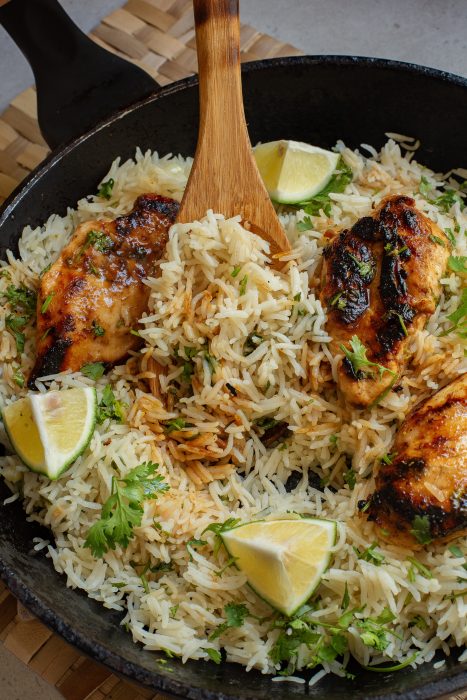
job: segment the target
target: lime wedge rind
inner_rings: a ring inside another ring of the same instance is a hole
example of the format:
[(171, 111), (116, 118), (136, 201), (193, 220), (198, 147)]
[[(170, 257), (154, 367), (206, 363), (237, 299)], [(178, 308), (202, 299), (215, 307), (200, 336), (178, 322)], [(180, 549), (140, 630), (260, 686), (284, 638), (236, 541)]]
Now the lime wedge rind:
[(339, 154), (306, 143), (289, 140), (279, 140), (260, 144), (254, 149), (254, 153), (257, 165), (267, 190), (272, 200), (282, 204), (296, 204), (309, 200), (323, 190), (329, 182), (338, 164)]
[[(88, 448), (94, 432), (97, 414), (97, 394), (94, 387), (82, 387), (41, 394), (32, 394), (3, 408), (2, 417), (7, 435), (14, 450), (28, 469), (36, 473), (46, 476), (53, 481), (58, 479), (69, 467)], [(59, 417), (53, 415), (53, 401), (61, 412)], [(52, 401), (52, 411), (49, 409)]]
[[(337, 539), (337, 523), (331, 520), (312, 518), (255, 521), (241, 524), (222, 534), (224, 546), (231, 557), (236, 557), (236, 566), (246, 575), (248, 584), (257, 595), (274, 608), (288, 616), (292, 616), (313, 594), (319, 585), (323, 575), (329, 566)], [(268, 530), (270, 530), (271, 540), (267, 541)]]

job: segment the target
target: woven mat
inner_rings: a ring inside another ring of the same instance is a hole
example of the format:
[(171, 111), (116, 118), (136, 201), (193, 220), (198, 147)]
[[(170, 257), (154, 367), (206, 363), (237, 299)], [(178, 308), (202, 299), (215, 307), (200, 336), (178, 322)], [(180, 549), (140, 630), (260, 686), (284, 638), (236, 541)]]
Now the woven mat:
[[(66, 700), (163, 700), (167, 697), (119, 679), (103, 667), (84, 657), (31, 616), (14, 598), (0, 581), (0, 643), (58, 690)], [(132, 61), (147, 71), (161, 86), (192, 74), (197, 71), (197, 65), (191, 0), (129, 0), (125, 6), (109, 15), (90, 35), (101, 46)], [(31, 87), (15, 98), (0, 117), (0, 204), (26, 175), (44, 159), (49, 151), (38, 129), (35, 90)], [(242, 61), (299, 54), (298, 50), (256, 30), (249, 25), (241, 25)], [(467, 700), (466, 694), (456, 696), (456, 700)]]

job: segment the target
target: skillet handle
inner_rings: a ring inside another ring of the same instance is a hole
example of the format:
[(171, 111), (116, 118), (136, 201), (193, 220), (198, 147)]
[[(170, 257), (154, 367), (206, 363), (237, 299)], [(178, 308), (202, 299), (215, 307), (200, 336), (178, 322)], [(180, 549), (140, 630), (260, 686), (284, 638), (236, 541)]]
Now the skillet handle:
[(139, 68), (101, 48), (81, 31), (68, 16), (56, 0), (11, 0), (0, 7), (0, 22), (16, 43), (27, 59), (34, 73), (37, 90), (39, 127), (50, 148), (55, 148), (83, 134), (97, 123), (123, 108), (154, 93), (160, 87), (149, 75)]

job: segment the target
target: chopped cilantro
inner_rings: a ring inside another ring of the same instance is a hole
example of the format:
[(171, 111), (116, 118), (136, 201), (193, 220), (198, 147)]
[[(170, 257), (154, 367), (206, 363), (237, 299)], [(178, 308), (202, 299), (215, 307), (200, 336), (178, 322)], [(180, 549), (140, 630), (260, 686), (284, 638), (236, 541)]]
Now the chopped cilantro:
[(169, 434), (174, 431), (179, 431), (187, 427), (192, 427), (192, 424), (186, 422), (184, 418), (178, 417), (180, 418), (171, 419), (165, 422), (165, 431)]
[(122, 423), (124, 420), (124, 415), (123, 404), (119, 401), (117, 401), (109, 383), (104, 389), (101, 400), (98, 406), (96, 419), (99, 424), (102, 424), (107, 418)]
[(381, 457), (381, 462), (386, 463), (384, 464), (388, 465), (392, 464), (395, 457), (396, 457), (396, 453), (387, 453)]
[(246, 274), (241, 280), (239, 286), (239, 292), (240, 296), (244, 295), (246, 291), (248, 281), (248, 277)]
[(407, 559), (418, 573), (425, 578), (429, 579), (433, 578), (433, 576), (429, 569), (420, 562), (414, 557), (408, 556)]
[(356, 482), (356, 473), (353, 469), (349, 469), (344, 473), (343, 477), (345, 482), (349, 487), (350, 490), (353, 490), (355, 486)]
[(231, 273), (231, 277), (235, 278), (236, 277), (237, 277), (240, 271), (242, 266), (240, 265), (234, 267)]
[(431, 532), (431, 526), (429, 517), (426, 515), (421, 516), (416, 514), (412, 522), (412, 528), (410, 531), (412, 535), (416, 538), (419, 543), (424, 544), (428, 544), (432, 541)]
[(170, 618), (175, 619), (176, 614), (179, 608), (179, 604), (177, 604), (175, 605), (170, 607), (169, 610), (169, 614)]
[(96, 337), (103, 336), (105, 333), (105, 329), (101, 326), (98, 323), (95, 319), (92, 322), (92, 330), (94, 337)]
[(109, 180), (101, 183), (98, 190), (98, 196), (106, 200), (110, 200), (115, 182), (113, 178), (109, 178)]
[(29, 319), (34, 314), (36, 309), (37, 297), (35, 292), (22, 285), (20, 287), (16, 287), (13, 285), (9, 285), (5, 293), (6, 300), (15, 312), (20, 312)]
[(214, 663), (219, 664), (221, 663), (222, 659), (222, 657), (220, 651), (216, 649), (212, 648), (203, 648), (203, 650), (207, 653), (209, 657)]
[(250, 614), (248, 608), (243, 604), (229, 603), (224, 606), (224, 610), (226, 617), (226, 621), (218, 626), (209, 636), (209, 641), (213, 641), (226, 631), (228, 629), (233, 627), (237, 628), (242, 626), (246, 617)]
[(341, 608), (344, 612), (348, 607), (350, 602), (350, 598), (348, 590), (348, 585), (346, 581), (345, 584), (345, 588), (343, 598), (341, 604)]
[(336, 434), (331, 434), (329, 438), (329, 442), (332, 446), (336, 446), (338, 441), (338, 435)]
[(310, 216), (304, 216), (302, 220), (297, 222), (296, 227), (299, 232), (305, 232), (311, 230), (314, 228), (313, 223)]
[(454, 234), (451, 228), (449, 227), (445, 229), (444, 230), (452, 245), (455, 246), (456, 244), (456, 239)]
[(385, 558), (383, 554), (376, 550), (378, 543), (374, 542), (368, 547), (362, 551), (357, 548), (358, 547), (352, 546), (359, 559), (366, 561), (378, 566), (385, 562)]
[(464, 288), (462, 292), (461, 300), (457, 309), (447, 317), (454, 325), (447, 330), (440, 334), (444, 336), (455, 330), (462, 338), (467, 337), (467, 288)]
[(45, 267), (43, 268), (39, 274), (39, 275), (40, 280), (43, 276), (45, 274), (50, 270), (51, 266), (52, 263), (50, 263)]
[(105, 365), (101, 362), (96, 362), (94, 363), (88, 363), (82, 366), (80, 371), (87, 377), (95, 381), (99, 380), (103, 376), (105, 369)]
[(458, 558), (464, 557), (464, 555), (461, 549), (456, 545), (450, 545), (448, 549), (453, 555), (454, 556)]
[(41, 314), (45, 314), (47, 311), (54, 296), (55, 296), (55, 292), (53, 290), (46, 298), (43, 303), (41, 307)]
[(207, 364), (212, 375), (216, 372), (217, 362), (213, 355), (207, 352), (204, 352), (203, 357)]
[(445, 243), (442, 239), (437, 236), (433, 234), (430, 234), (429, 237), (430, 240), (434, 243), (442, 247), (446, 247), (445, 244)]
[(448, 261), (448, 268), (458, 274), (467, 274), (467, 256), (449, 256)]
[(25, 378), (23, 373), (20, 367), (16, 367), (13, 371), (13, 374), (12, 374), (14, 382), (21, 388), (23, 388), (25, 384)]
[(29, 321), (28, 317), (14, 314), (9, 314), (5, 320), (5, 324), (8, 329), (14, 337), (18, 354), (20, 355), (23, 353), (25, 344), (25, 336), (22, 331)]

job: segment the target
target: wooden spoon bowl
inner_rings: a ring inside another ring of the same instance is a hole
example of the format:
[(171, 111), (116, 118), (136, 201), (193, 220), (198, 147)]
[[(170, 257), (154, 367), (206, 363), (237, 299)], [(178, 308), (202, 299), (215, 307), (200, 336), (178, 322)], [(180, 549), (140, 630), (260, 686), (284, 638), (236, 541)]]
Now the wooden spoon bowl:
[(290, 244), (278, 218), (259, 173), (253, 154), (245, 120), (241, 83), (240, 54), (239, 0), (194, 0), (194, 10), (199, 72), (200, 122), (196, 154), (177, 220), (186, 223), (200, 219), (210, 209), (227, 217), (241, 215), (245, 226), (270, 243), (270, 254), (276, 256), (276, 262), (280, 261), (280, 254), (290, 252)]

